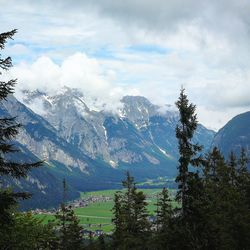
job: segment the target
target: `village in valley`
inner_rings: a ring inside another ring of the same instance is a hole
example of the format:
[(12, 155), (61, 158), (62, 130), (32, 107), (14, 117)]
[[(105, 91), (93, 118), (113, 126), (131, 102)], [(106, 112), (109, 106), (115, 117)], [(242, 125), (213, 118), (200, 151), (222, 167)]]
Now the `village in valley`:
[[(67, 206), (73, 208), (71, 209), (83, 208), (95, 203), (101, 203), (110, 202), (114, 199), (110, 196), (102, 195), (99, 195), (95, 196), (90, 196), (82, 197), (78, 199), (71, 201), (67, 203)], [(104, 233), (102, 229), (101, 228), (110, 224), (105, 223), (105, 224), (100, 223), (96, 224), (95, 224), (87, 223), (89, 224), (84, 224), (83, 227), (86, 227), (90, 230), (84, 229), (83, 231), (83, 235), (89, 237), (94, 237), (102, 235)], [(45, 215), (43, 216), (49, 215), (53, 216), (54, 215), (58, 212), (60, 212), (60, 207), (56, 208), (46, 209), (36, 209), (31, 211), (32, 214), (37, 215)], [(87, 220), (87, 222), (89, 217), (91, 218), (92, 217), (86, 215)], [(96, 228), (92, 230), (89, 229), (92, 227)], [(97, 226), (100, 229), (96, 229)]]
[[(106, 191), (95, 193), (89, 192), (85, 193), (78, 199), (68, 202), (67, 201), (67, 206), (75, 210), (82, 211), (77, 215), (81, 220), (81, 224), (84, 228), (82, 232), (85, 237), (94, 237), (99, 236), (103, 234), (111, 234), (113, 226), (112, 224), (110, 215), (113, 204), (113, 195), (116, 190), (111, 190), (110, 193)], [(49, 218), (54, 219), (54, 215), (58, 212), (60, 212), (60, 207), (56, 208), (46, 209), (36, 209), (31, 211), (31, 213), (39, 217), (45, 217)], [(147, 189), (147, 201), (150, 206), (154, 206), (156, 202), (159, 189)], [(85, 209), (92, 209), (92, 206), (98, 207), (101, 210), (108, 213), (104, 215), (98, 213), (94, 216), (88, 213)], [(152, 212), (148, 219), (152, 223), (155, 219), (155, 217)], [(156, 209), (151, 207), (149, 210), (153, 211)], [(108, 226), (109, 230), (105, 230)]]
[[(104, 196), (102, 195), (100, 196), (94, 196), (83, 198), (77, 199), (67, 203), (67, 206), (69, 206), (74, 209), (75, 208), (81, 208), (86, 207), (91, 204), (99, 202), (106, 202), (114, 200), (110, 197), (108, 196)], [(48, 214), (52, 215), (59, 211), (59, 207), (58, 209), (54, 208), (50, 209), (37, 209), (30, 211), (34, 214)]]

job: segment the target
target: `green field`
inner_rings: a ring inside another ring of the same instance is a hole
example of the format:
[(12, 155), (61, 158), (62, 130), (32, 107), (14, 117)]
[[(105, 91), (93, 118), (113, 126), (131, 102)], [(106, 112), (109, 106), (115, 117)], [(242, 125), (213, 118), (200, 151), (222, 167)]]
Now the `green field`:
[[(99, 202), (93, 203), (86, 207), (78, 208), (74, 209), (74, 210), (80, 221), (80, 225), (81, 223), (85, 229), (93, 230), (100, 229), (104, 231), (104, 232), (108, 232), (112, 231), (113, 226), (111, 221), (112, 219), (112, 212), (111, 210), (113, 206), (113, 201), (109, 201), (105, 202)], [(161, 189), (138, 189), (145, 193), (147, 197), (148, 207), (149, 214), (153, 214), (156, 209), (155, 203), (157, 199), (156, 197), (157, 193), (161, 192)], [(81, 197), (83, 198), (97, 196), (108, 196), (113, 198), (114, 194), (117, 190), (102, 190), (104, 191), (85, 192), (81, 193)], [(48, 223), (48, 221), (54, 219), (54, 215), (34, 215), (43, 220), (44, 223)], [(175, 191), (170, 189), (170, 195), (174, 195)], [(176, 206), (176, 202), (173, 202), (172, 206)]]

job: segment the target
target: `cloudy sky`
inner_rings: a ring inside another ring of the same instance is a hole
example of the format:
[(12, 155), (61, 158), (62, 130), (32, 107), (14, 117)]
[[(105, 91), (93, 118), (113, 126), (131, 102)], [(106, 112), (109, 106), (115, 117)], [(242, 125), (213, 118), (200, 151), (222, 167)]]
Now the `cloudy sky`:
[(174, 103), (178, 96), (180, 87), (184, 86), (191, 101), (197, 105), (199, 121), (208, 127), (217, 130), (236, 114), (250, 110), (250, 0), (209, 0), (205, 1), (189, 0), (64, 0), (11, 1), (0, 0), (1, 7), (0, 12), (1, 33), (16, 28), (18, 32), (2, 53), (13, 57), (14, 67), (10, 73), (18, 78), (18, 89), (39, 89), (54, 93), (64, 85), (78, 88), (89, 95), (95, 95), (114, 105), (125, 94), (146, 96), (153, 102), (160, 105)]

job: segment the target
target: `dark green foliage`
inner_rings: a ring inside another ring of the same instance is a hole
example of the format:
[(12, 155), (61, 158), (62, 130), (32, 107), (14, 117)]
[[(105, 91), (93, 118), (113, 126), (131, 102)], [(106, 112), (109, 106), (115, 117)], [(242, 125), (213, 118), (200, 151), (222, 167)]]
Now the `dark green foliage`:
[[(42, 162), (30, 163), (26, 163), (18, 162), (7, 159), (7, 155), (8, 156), (18, 151), (9, 140), (13, 140), (18, 133), (18, 131), (20, 124), (16, 123), (15, 118), (11, 117), (4, 117), (0, 119), (0, 202), (0, 212), (1, 214), (0, 219), (0, 223), (3, 224), (11, 223), (12, 215), (13, 210), (15, 205), (17, 205), (17, 200), (20, 198), (24, 199), (29, 198), (30, 195), (24, 192), (13, 193), (10, 189), (6, 190), (2, 188), (1, 179), (4, 175), (5, 176), (12, 178), (18, 179), (22, 177), (26, 177), (29, 170), (36, 167), (40, 166)], [(0, 101), (6, 100), (7, 96), (13, 93), (16, 80), (9, 80), (8, 82), (0, 81)], [(12, 37), (16, 32), (16, 30), (12, 30), (12, 31), (0, 34), (0, 50), (4, 49), (7, 39), (12, 39)], [(0, 68), (5, 71), (12, 67), (12, 62), (10, 57), (2, 58), (0, 53)], [(0, 76), (2, 73), (0, 71)]]
[(75, 249), (83, 249), (83, 232), (82, 234), (83, 228), (79, 224), (79, 220), (77, 216), (75, 215), (74, 210), (70, 207), (72, 206), (67, 206), (66, 207), (65, 202), (67, 198), (67, 186), (66, 181), (67, 180), (63, 179), (63, 198), (62, 196), (63, 201), (61, 205), (60, 209), (55, 216), (57, 220), (56, 226), (57, 224), (58, 230), (59, 245), (58, 249), (66, 250)]
[(83, 236), (82, 232), (83, 228), (79, 225), (79, 220), (77, 216), (75, 215), (73, 210), (70, 206), (68, 207), (63, 204), (62, 203), (60, 211), (56, 214), (56, 216), (58, 229), (59, 245), (59, 249), (67, 250), (74, 249), (82, 249), (83, 247)]
[(106, 246), (105, 239), (103, 235), (100, 235), (98, 239), (98, 249), (102, 250), (106, 250)]
[(239, 160), (238, 161), (238, 165), (237, 174), (236, 178), (237, 180), (236, 184), (239, 190), (244, 197), (245, 202), (246, 201), (248, 209), (250, 209), (250, 176), (249, 172), (247, 168), (247, 164), (249, 163), (249, 159), (247, 158), (245, 150), (242, 148)]
[(29, 213), (24, 214), (18, 213), (13, 216), (12, 223), (3, 225), (0, 228), (0, 249), (21, 250), (35, 250), (41, 249), (46, 250), (53, 249), (57, 249), (57, 240), (52, 224), (44, 225), (41, 222), (41, 221), (35, 218)]
[(182, 209), (184, 216), (187, 208), (188, 196), (187, 198), (188, 190), (188, 180), (190, 176), (189, 165), (198, 166), (200, 162), (200, 158), (197, 158), (197, 153), (203, 148), (197, 144), (193, 144), (192, 141), (193, 136), (198, 124), (197, 119), (195, 112), (196, 107), (192, 104), (190, 104), (188, 99), (184, 92), (185, 91), (182, 87), (180, 94), (180, 97), (176, 103), (177, 109), (178, 107), (180, 117), (179, 119), (179, 123), (176, 128), (176, 136), (178, 140), (180, 158), (179, 156), (179, 167), (178, 165), (179, 173), (175, 181), (179, 184), (178, 189), (177, 199), (182, 205)]
[[(179, 184), (179, 190), (176, 199), (182, 202), (182, 210), (174, 219), (176, 225), (177, 225), (174, 238), (177, 236), (182, 239), (175, 247), (180, 250), (184, 245), (186, 249), (246, 249), (249, 239), (249, 211), (246, 204), (247, 190), (244, 195), (243, 188), (239, 188), (240, 184), (239, 180), (247, 186), (248, 178), (242, 179), (241, 168), (247, 177), (249, 175), (246, 168), (246, 157), (243, 151), (241, 159), (242, 164), (238, 164), (235, 154), (231, 153), (227, 163), (217, 148), (215, 148), (203, 160), (200, 155), (197, 158), (197, 153), (201, 150), (200, 146), (192, 144), (191, 140), (197, 125), (197, 121), (195, 113), (195, 106), (189, 103), (187, 97), (182, 89), (179, 99), (176, 103), (180, 113), (180, 124), (176, 129), (176, 136), (179, 141), (179, 150), (180, 154), (179, 165), (179, 174), (176, 179)], [(189, 171), (189, 166), (197, 167), (197, 172)]]
[(149, 238), (150, 234), (150, 225), (148, 221), (148, 215), (146, 207), (147, 204), (145, 195), (141, 191), (137, 191), (133, 177), (132, 178), (128, 172), (126, 178), (123, 182), (123, 187), (126, 189), (125, 193), (118, 192), (115, 196), (114, 202), (115, 202), (113, 210), (115, 215), (113, 221), (115, 225), (115, 229), (113, 235), (113, 245), (115, 249), (148, 249), (145, 245)]
[(173, 214), (173, 212), (171, 204), (171, 200), (169, 196), (168, 190), (165, 188), (164, 187), (162, 191), (159, 195), (157, 201), (156, 219), (157, 231), (162, 232), (163, 232), (167, 229), (168, 225), (170, 219)]
[(169, 196), (168, 190), (164, 187), (162, 191), (159, 195), (157, 200), (157, 204), (156, 217), (155, 227), (156, 232), (155, 233), (155, 237), (154, 241), (156, 246), (157, 246), (157, 249), (166, 249), (169, 244), (170, 237), (171, 231), (173, 212), (174, 212), (171, 205), (171, 200)]
[(124, 227), (124, 222), (123, 224), (124, 219), (122, 203), (122, 196), (121, 192), (116, 192), (114, 198), (114, 206), (112, 210), (114, 215), (112, 221), (114, 225), (115, 229), (112, 236), (113, 236), (113, 246), (116, 248), (120, 245), (123, 240), (123, 236), (125, 228)]
[(250, 228), (250, 217), (249, 208), (247, 204), (247, 197), (242, 186), (249, 185), (249, 173), (245, 172), (247, 178), (245, 180), (242, 174), (240, 163), (243, 159), (238, 161), (232, 152), (227, 163), (218, 149), (214, 148), (212, 152), (206, 158), (206, 164), (204, 168), (204, 193), (206, 199), (200, 208), (206, 208), (206, 213), (207, 227), (209, 234), (207, 234), (207, 242), (215, 249), (246, 249), (249, 244)]
[[(13, 147), (12, 143), (7, 142), (14, 138), (18, 133), (18, 128), (21, 126), (15, 122), (15, 118), (1, 118), (0, 121), (0, 176), (7, 175), (16, 178), (25, 177), (30, 169), (34, 167), (39, 166), (40, 163), (32, 164), (22, 164), (10, 161), (6, 161), (4, 156), (9, 153), (13, 153), (18, 150)], [(0, 101), (5, 100), (10, 93), (11, 95), (14, 91), (14, 85), (16, 84), (16, 80), (11, 80), (7, 82), (0, 81)], [(0, 34), (0, 49), (3, 49), (7, 39), (12, 37), (16, 32), (16, 30), (12, 30), (12, 31)], [(12, 65), (11, 59), (12, 58), (8, 57), (4, 59), (0, 58), (0, 68), (4, 70), (8, 70)], [(15, 198), (17, 197), (12, 196)]]
[[(30, 169), (41, 165), (41, 162), (33, 163), (19, 163), (5, 160), (5, 155), (9, 153), (14, 153), (18, 150), (12, 146), (14, 145), (8, 141), (12, 140), (18, 133), (18, 129), (20, 126), (20, 124), (16, 123), (15, 118), (11, 117), (5, 118), (0, 118), (0, 153), (1, 151), (0, 158), (0, 176), (6, 175), (10, 176), (14, 178), (26, 177), (27, 173)], [(16, 83), (16, 80), (11, 80), (7, 82), (0, 81), (0, 101), (5, 100), (10, 93), (11, 95), (14, 91), (14, 87)], [(16, 32), (16, 30), (12, 30), (12, 31), (0, 34), (0, 49), (3, 49), (7, 39), (12, 37)], [(0, 54), (0, 68), (4, 70), (8, 70), (12, 65), (11, 58), (9, 57), (2, 59)]]

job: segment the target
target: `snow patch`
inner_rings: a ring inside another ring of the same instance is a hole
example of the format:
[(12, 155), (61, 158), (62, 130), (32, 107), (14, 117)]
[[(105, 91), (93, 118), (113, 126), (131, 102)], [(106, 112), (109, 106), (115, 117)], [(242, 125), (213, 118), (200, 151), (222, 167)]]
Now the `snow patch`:
[(118, 116), (121, 118), (125, 118), (126, 117), (125, 114), (124, 110), (120, 109), (118, 109)]
[(163, 154), (169, 158), (172, 158), (172, 156), (170, 155), (164, 150), (158, 146), (157, 147)]
[(49, 96), (45, 95), (43, 95), (43, 97), (45, 100), (46, 101), (50, 104), (53, 105), (52, 101), (51, 101)]
[(27, 180), (33, 184), (36, 184), (39, 189), (40, 190), (44, 190), (47, 186), (42, 184), (38, 179), (36, 179), (29, 175), (28, 177), (27, 175)]
[(78, 99), (74, 99), (74, 105), (77, 109), (78, 113), (83, 117), (87, 116), (88, 114), (88, 112), (87, 112), (85, 104), (80, 100), (77, 98)]
[(102, 126), (104, 130), (105, 138), (106, 142), (108, 140), (107, 131), (104, 125), (102, 125)]
[(110, 160), (109, 163), (113, 168), (117, 167), (117, 163), (112, 160)]

